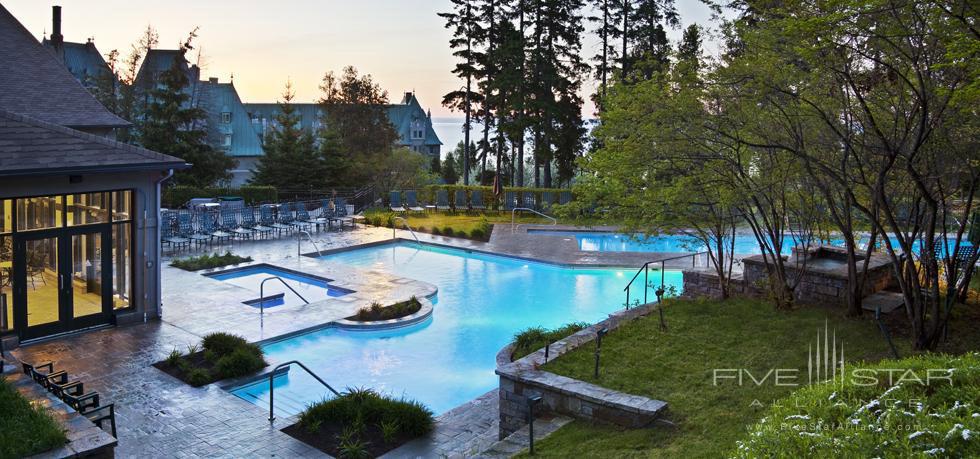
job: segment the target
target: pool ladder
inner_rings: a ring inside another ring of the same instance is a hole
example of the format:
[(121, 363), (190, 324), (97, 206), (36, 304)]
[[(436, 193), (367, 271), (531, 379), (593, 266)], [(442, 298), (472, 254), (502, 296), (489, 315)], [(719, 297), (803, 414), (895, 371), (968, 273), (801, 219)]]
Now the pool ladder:
[(272, 276), (262, 280), (260, 284), (260, 297), (259, 301), (260, 309), (260, 315), (264, 315), (264, 302), (266, 298), (264, 294), (264, 286), (266, 282), (272, 280), (276, 280), (280, 281), (283, 285), (291, 291), (307, 304), (310, 302), (307, 300), (294, 289), (285, 282), (281, 277), (277, 276)]
[[(421, 245), (421, 242), (414, 231), (410, 226), (405, 218), (401, 217), (393, 217), (393, 224), (395, 220), (402, 220), (403, 224), (411, 233), (417, 243)], [(393, 234), (392, 238), (395, 239), (396, 237), (395, 233), (396, 229), (394, 223), (392, 226)]]
[(301, 236), (305, 234), (307, 238), (311, 243), (314, 247), (318, 255), (318, 256), (322, 257), (322, 253), (319, 248), (315, 241), (314, 241), (310, 232), (305, 230), (297, 231), (297, 256), (300, 257), (301, 255), (301, 244), (302, 240)]
[(321, 378), (300, 362), (296, 360), (292, 360), (278, 365), (269, 373), (269, 419), (270, 423), (275, 420), (274, 411), (274, 387), (273, 380), (279, 370), (294, 364), (298, 365), (315, 379), (322, 385), (328, 389), (336, 396), (340, 396), (340, 393), (333, 388)]
[(540, 216), (548, 219), (552, 222), (551, 226), (557, 226), (557, 219), (553, 217), (540, 212), (530, 208), (524, 207), (516, 207), (512, 209), (512, 220), (511, 229), (513, 234), (520, 225), (515, 225), (516, 212), (519, 210), (525, 211), (529, 211)]

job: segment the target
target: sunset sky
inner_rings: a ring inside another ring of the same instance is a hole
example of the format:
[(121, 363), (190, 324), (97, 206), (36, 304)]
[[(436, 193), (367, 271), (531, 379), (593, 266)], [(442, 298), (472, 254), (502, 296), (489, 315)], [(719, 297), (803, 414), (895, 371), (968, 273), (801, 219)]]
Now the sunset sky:
[[(403, 92), (415, 90), (422, 104), (432, 110), (434, 116), (454, 116), (440, 104), (441, 96), (462, 84), (450, 73), (455, 61), (448, 46), (449, 33), (436, 13), (448, 10), (451, 4), (446, 0), (278, 0), (196, 0), (141, 1), (127, 0), (0, 0), (38, 39), (51, 31), (51, 5), (63, 6), (63, 33), (66, 41), (81, 42), (93, 36), (98, 49), (104, 54), (115, 48), (124, 56), (149, 23), (160, 33), (160, 48), (173, 48), (195, 27), (200, 27), (196, 45), (201, 54), (202, 76), (217, 77), (226, 82), (233, 73), (236, 87), (245, 102), (268, 102), (277, 100), (287, 79), (292, 79), (298, 101), (313, 101), (319, 96), (318, 83), (325, 72), (353, 64), (363, 73), (369, 73), (389, 92), (391, 99), (398, 100)], [(705, 25), (711, 15), (706, 6), (695, 0), (677, 0), (684, 27), (692, 21)], [(596, 43), (591, 37), (586, 43), (586, 56), (594, 54)], [(671, 38), (676, 39), (680, 33), (671, 30)]]

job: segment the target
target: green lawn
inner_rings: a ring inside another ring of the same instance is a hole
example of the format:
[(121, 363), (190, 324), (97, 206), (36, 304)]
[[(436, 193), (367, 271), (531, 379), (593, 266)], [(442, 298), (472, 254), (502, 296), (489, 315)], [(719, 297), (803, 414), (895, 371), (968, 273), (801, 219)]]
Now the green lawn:
[(67, 440), (61, 426), (47, 411), (45, 407), (33, 404), (19, 393), (5, 378), (0, 377), (0, 459), (23, 457), (47, 451), (63, 445)]
[[(821, 308), (807, 308), (781, 313), (763, 301), (739, 299), (725, 302), (702, 300), (693, 301), (675, 300), (664, 306), (669, 331), (660, 332), (655, 314), (635, 321), (611, 333), (603, 341), (601, 378), (593, 378), (594, 346), (586, 345), (546, 365), (546, 370), (599, 384), (604, 386), (669, 402), (669, 412), (665, 418), (676, 426), (658, 423), (651, 428), (632, 430), (590, 425), (580, 421), (573, 422), (537, 445), (536, 454), (549, 457), (720, 457), (729, 455), (738, 441), (773, 402), (791, 393), (795, 387), (773, 385), (772, 375), (761, 385), (754, 385), (743, 371), (743, 385), (726, 379), (713, 384), (714, 369), (747, 369), (755, 379), (762, 379), (770, 369), (796, 369), (802, 382), (806, 384), (808, 349), (827, 325), (843, 345), (847, 362), (876, 361), (889, 356), (888, 348), (874, 322), (868, 319), (846, 319), (840, 311)], [(909, 354), (908, 340), (900, 340), (897, 344), (902, 355)]]
[[(465, 233), (470, 234), (477, 229), (481, 229), (484, 222), (492, 224), (498, 224), (498, 228), (507, 227), (511, 224), (511, 214), (503, 212), (471, 213), (460, 212), (456, 213), (433, 212), (429, 213), (405, 213), (401, 216), (407, 219), (410, 226), (417, 231), (431, 233), (433, 228), (437, 228), (441, 231), (448, 227), (452, 228), (455, 234)], [(516, 223), (529, 224), (548, 224), (552, 221), (543, 218), (517, 215)], [(387, 215), (391, 212), (367, 212), (365, 215), (370, 223), (372, 217), (376, 215)]]

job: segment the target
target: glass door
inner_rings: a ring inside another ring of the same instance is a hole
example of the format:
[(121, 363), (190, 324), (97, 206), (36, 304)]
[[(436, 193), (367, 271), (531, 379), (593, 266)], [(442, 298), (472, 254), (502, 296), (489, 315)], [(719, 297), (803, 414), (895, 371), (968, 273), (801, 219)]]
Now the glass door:
[(111, 239), (110, 227), (48, 230), (30, 234), (19, 234), (15, 241), (13, 283), (19, 290), (15, 289), (14, 316), (15, 326), (23, 340), (99, 325), (111, 321), (112, 296), (111, 257), (104, 256), (104, 248), (109, 246)]

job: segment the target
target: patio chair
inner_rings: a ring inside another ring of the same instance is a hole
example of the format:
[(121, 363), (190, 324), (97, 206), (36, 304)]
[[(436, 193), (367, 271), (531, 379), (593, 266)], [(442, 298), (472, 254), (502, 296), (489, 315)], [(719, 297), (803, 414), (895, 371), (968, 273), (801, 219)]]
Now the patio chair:
[[(33, 380), (38, 381), (36, 375), (46, 376), (50, 374), (54, 373), (53, 362), (47, 361), (37, 364), (32, 364), (21, 361), (23, 374), (30, 376)], [(46, 369), (48, 370), (44, 372), (40, 371)]]
[(440, 211), (448, 211), (452, 209), (449, 204), (448, 195), (448, 191), (441, 189), (436, 191), (436, 209)]
[(534, 209), (536, 208), (536, 201), (534, 192), (522, 192), (522, 198), (520, 206), (525, 208)]
[(571, 202), (572, 198), (572, 193), (568, 191), (562, 191), (559, 195), (559, 204), (563, 205), (568, 203)]
[(239, 224), (232, 210), (230, 209), (222, 209), (221, 212), (222, 223), (221, 228), (222, 230), (230, 233), (233, 237), (237, 237), (241, 239), (251, 239), (253, 232), (249, 229), (245, 228)]
[(274, 229), (260, 224), (256, 221), (254, 213), (254, 208), (247, 207), (242, 210), (242, 221), (241, 226), (251, 230), (259, 235), (259, 237), (271, 236)]
[(401, 200), (400, 191), (392, 191), (390, 194), (390, 209), (395, 212), (402, 212), (406, 210), (404, 206), (402, 205)]
[(463, 209), (468, 209), (467, 202), (466, 191), (461, 189), (457, 189), (454, 194), (453, 211), (457, 211), (462, 208)]
[(88, 392), (76, 395), (65, 393), (62, 399), (66, 403), (80, 413), (100, 407), (100, 394), (95, 391)]
[(506, 191), (504, 194), (503, 211), (513, 211), (513, 209), (517, 207), (517, 203), (516, 196), (515, 192), (511, 191)]
[(478, 190), (474, 190), (471, 194), (471, 198), (470, 209), (477, 211), (485, 211), (486, 207), (483, 201), (482, 191)]
[(293, 228), (289, 225), (283, 224), (277, 221), (276, 220), (271, 207), (267, 206), (260, 207), (260, 224), (270, 228), (277, 232), (277, 235), (281, 235), (283, 231), (289, 232)]
[(233, 235), (218, 228), (210, 215), (202, 215), (202, 216), (199, 226), (199, 234), (211, 236), (210, 242), (216, 240), (219, 245), (232, 239)]
[(335, 215), (336, 219), (340, 222), (341, 230), (344, 224), (349, 224), (353, 229), (355, 222), (354, 217), (348, 214), (346, 199), (342, 198), (336, 198), (335, 203)]
[(191, 222), (190, 215), (187, 215), (185, 219), (183, 215), (178, 220), (178, 229), (180, 237), (186, 237), (190, 242), (194, 242), (198, 246), (209, 244), (212, 238), (210, 234), (203, 234), (194, 230)]
[(416, 191), (412, 190), (405, 192), (406, 198), (406, 206), (409, 211), (416, 212), (424, 212), (424, 208), (419, 205), (417, 199)]
[(303, 204), (297, 203), (284, 203), (280, 211), (280, 222), (291, 226), (300, 230), (308, 230), (312, 226), (310, 222), (299, 220), (293, 213), (294, 209), (298, 214), (298, 209)]
[(103, 430), (106, 431), (106, 429), (103, 423), (108, 422), (111, 430), (107, 431), (114, 437), (117, 437), (115, 416), (114, 409), (114, 404), (112, 403), (106, 405), (90, 408), (80, 413), (87, 418), (93, 423)]
[(174, 249), (179, 250), (183, 247), (190, 245), (190, 239), (185, 237), (179, 236), (174, 233), (174, 227), (176, 223), (173, 219), (168, 218), (161, 221), (161, 243), (171, 245)]
[(541, 197), (541, 201), (540, 206), (541, 210), (546, 211), (550, 209), (554, 202), (553, 193), (549, 192), (542, 192)]
[(296, 211), (296, 216), (295, 223), (300, 224), (305, 223), (306, 227), (315, 226), (318, 231), (319, 229), (319, 225), (310, 215), (306, 207), (306, 204), (302, 202), (295, 203)]

